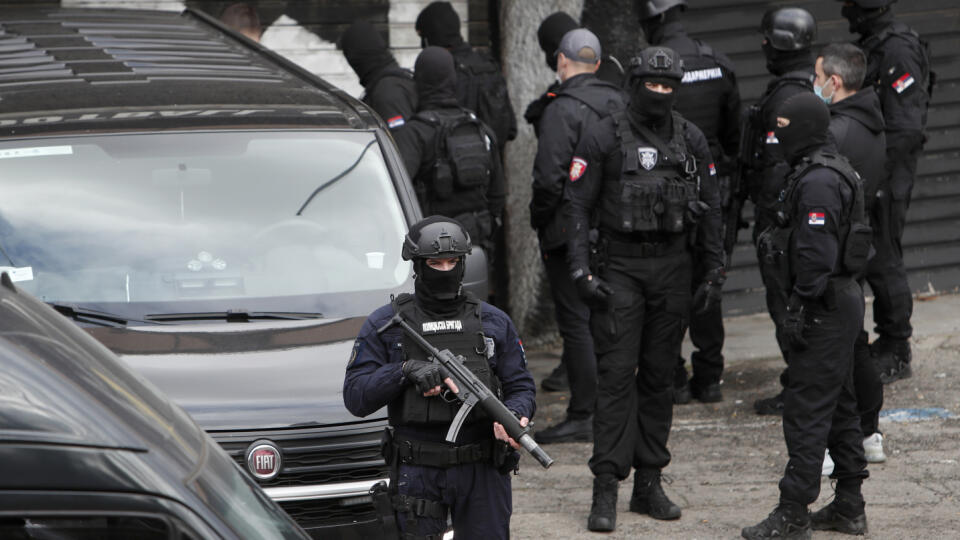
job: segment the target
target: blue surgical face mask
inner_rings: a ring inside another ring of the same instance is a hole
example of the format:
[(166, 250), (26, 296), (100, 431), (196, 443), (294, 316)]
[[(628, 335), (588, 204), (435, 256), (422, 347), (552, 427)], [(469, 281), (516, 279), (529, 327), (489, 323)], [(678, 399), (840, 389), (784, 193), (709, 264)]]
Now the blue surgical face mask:
[[(823, 91), (826, 85), (820, 86), (815, 84), (813, 86), (814, 93), (827, 104), (831, 104), (835, 90), (831, 94), (830, 96), (824, 96)], [(832, 79), (827, 78), (827, 82), (831, 82)]]

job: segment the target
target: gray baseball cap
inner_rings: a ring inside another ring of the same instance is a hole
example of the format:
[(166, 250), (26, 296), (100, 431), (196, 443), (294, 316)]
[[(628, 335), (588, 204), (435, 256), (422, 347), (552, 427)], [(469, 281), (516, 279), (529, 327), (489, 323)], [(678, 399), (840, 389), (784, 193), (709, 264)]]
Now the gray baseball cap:
[[(602, 52), (599, 40), (595, 34), (589, 30), (582, 28), (578, 28), (569, 31), (564, 35), (557, 50), (557, 53), (563, 53), (568, 59), (579, 62), (594, 64), (601, 60)], [(583, 49), (589, 49), (593, 54), (591, 55)], [(585, 56), (580, 55), (585, 52)]]

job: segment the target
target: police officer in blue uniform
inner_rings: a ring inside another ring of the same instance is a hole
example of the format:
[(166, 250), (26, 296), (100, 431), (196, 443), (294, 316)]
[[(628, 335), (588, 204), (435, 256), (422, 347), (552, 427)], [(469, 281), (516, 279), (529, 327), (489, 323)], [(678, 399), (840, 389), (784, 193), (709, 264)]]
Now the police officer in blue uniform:
[(400, 295), (370, 315), (360, 330), (346, 372), (343, 391), (345, 406), (356, 416), (365, 417), (387, 405), (392, 434), (384, 440), (385, 457), (393, 469), (394, 500), (403, 539), (440, 539), (446, 528), (449, 513), (457, 539), (508, 539), (512, 506), (510, 473), (518, 462), (517, 445), (501, 427), (477, 410), (471, 411), (454, 444), (445, 441), (445, 435), (458, 405), (443, 393), (457, 390), (450, 378), (444, 380), (438, 365), (395, 326), (379, 335), (378, 331), (398, 312), (434, 346), (464, 356), (464, 362), (525, 425), (535, 412), (535, 383), (527, 368), (522, 344), (510, 318), (504, 312), (462, 291), (465, 255), (472, 251), (469, 235), (457, 221), (433, 215), (412, 226), (403, 243), (402, 258), (414, 261), (415, 293)]
[[(776, 224), (760, 235), (761, 252), (770, 255), (771, 269), (782, 276), (788, 301), (780, 328), (788, 349), (788, 383), (784, 391), (783, 428), (789, 459), (781, 482), (779, 504), (765, 520), (741, 531), (746, 539), (810, 539), (810, 528), (862, 534), (867, 530), (861, 486), (867, 472), (853, 380), (854, 345), (862, 325), (864, 302), (862, 290), (854, 277), (866, 266), (872, 234), (865, 221), (862, 181), (847, 160), (838, 154), (828, 132), (830, 117), (825, 103), (813, 93), (800, 93), (786, 100), (778, 109), (776, 135), (785, 159), (792, 165)], [(827, 447), (835, 463), (836, 494), (831, 503), (811, 516), (807, 506), (818, 498), (821, 484), (821, 467)]]
[[(628, 80), (629, 102), (626, 109), (592, 123), (578, 144), (571, 162), (565, 194), (568, 241), (567, 258), (572, 277), (583, 298), (591, 305), (591, 330), (598, 359), (598, 396), (594, 420), (594, 452), (589, 464), (595, 478), (588, 528), (593, 531), (612, 531), (615, 527), (618, 483), (636, 469), (629, 510), (659, 519), (678, 519), (682, 510), (668, 498), (661, 487), (661, 470), (671, 462), (666, 444), (672, 420), (674, 370), (691, 306), (692, 250), (699, 250), (715, 275), (723, 275), (719, 194), (706, 138), (696, 126), (673, 111), (674, 96), (683, 75), (680, 57), (670, 48), (656, 46), (645, 49), (631, 64)], [(697, 295), (703, 309), (720, 298), (720, 282), (704, 280)]]
[(850, 31), (862, 35), (858, 43), (868, 57), (865, 84), (873, 86), (879, 96), (885, 123), (887, 177), (883, 179), (877, 194), (877, 214), (880, 219), (876, 224), (883, 239), (876, 244), (877, 254), (867, 268), (867, 279), (875, 295), (874, 320), (879, 337), (870, 347), (884, 384), (911, 376), (910, 362), (912, 358), (909, 341), (912, 334), (912, 295), (904, 266), (901, 242), (919, 157), (922, 150), (932, 83), (928, 51), (916, 32), (903, 23), (896, 20), (891, 9), (895, 0), (856, 0), (844, 2), (841, 13), (848, 20)]
[[(723, 54), (702, 41), (691, 38), (686, 32), (681, 21), (681, 13), (687, 6), (687, 0), (648, 0), (640, 4), (641, 22), (647, 40), (653, 45), (661, 45), (672, 48), (679, 54), (684, 64), (684, 77), (677, 96), (676, 109), (684, 118), (694, 123), (706, 137), (717, 169), (724, 215), (730, 200), (730, 180), (735, 171), (739, 151), (741, 102), (732, 62)], [(721, 303), (717, 301), (707, 313), (691, 313), (689, 333), (696, 350), (691, 357), (692, 377), (688, 380), (683, 357), (678, 360), (675, 383), (675, 403), (690, 403), (691, 397), (705, 403), (722, 401), (720, 383), (724, 362), (722, 354), (724, 335)], [(692, 286), (696, 289), (710, 270), (697, 255)], [(726, 245), (724, 250), (729, 252), (734, 246)]]
[[(811, 47), (816, 35), (816, 22), (812, 15), (802, 8), (788, 7), (769, 9), (761, 21), (762, 48), (766, 58), (767, 70), (776, 77), (769, 82), (764, 94), (745, 116), (743, 161), (742, 172), (749, 196), (755, 206), (755, 216), (753, 238), (756, 243), (759, 234), (775, 223), (779, 197), (790, 169), (775, 133), (777, 109), (788, 99), (798, 93), (812, 93), (814, 76), (814, 59)], [(766, 302), (768, 311), (777, 328), (777, 342), (786, 361), (786, 345), (782, 331), (779, 326), (784, 317), (787, 299), (782, 293), (783, 287), (775, 282), (776, 273), (771, 270), (769, 262), (757, 253), (760, 272), (766, 291)], [(783, 414), (783, 392), (774, 396), (757, 400), (753, 406), (758, 414)], [(786, 387), (786, 369), (781, 377), (781, 384)]]

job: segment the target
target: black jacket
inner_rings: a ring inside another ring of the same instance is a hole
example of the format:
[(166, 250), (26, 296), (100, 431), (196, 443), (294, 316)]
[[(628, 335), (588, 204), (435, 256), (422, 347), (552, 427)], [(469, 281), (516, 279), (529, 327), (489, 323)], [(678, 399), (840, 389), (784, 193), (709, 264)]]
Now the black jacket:
[[(563, 210), (568, 230), (568, 243), (567, 258), (572, 277), (589, 274), (589, 232), (594, 215), (598, 211), (602, 190), (617, 187), (622, 173), (623, 156), (615, 122), (611, 115), (590, 124), (573, 153), (578, 166), (577, 174), (570, 173), (566, 185)], [(684, 138), (688, 151), (697, 159), (700, 182), (700, 199), (710, 207), (700, 219), (694, 248), (703, 267), (713, 269), (724, 265), (721, 234), (720, 198), (717, 179), (708, 144), (702, 132), (692, 122), (684, 121)], [(644, 138), (635, 133), (640, 141)]]
[(361, 100), (375, 110), (387, 124), (391, 130), (397, 129), (405, 124), (413, 115), (417, 108), (417, 95), (412, 73), (394, 64), (379, 69), (369, 77), (369, 81), (365, 86), (366, 93)]
[[(791, 291), (802, 298), (812, 300), (822, 297), (827, 287), (829, 278), (841, 274), (842, 231), (849, 222), (853, 196), (853, 191), (839, 173), (828, 167), (811, 167), (805, 174), (796, 180), (796, 193), (790, 199), (796, 202), (790, 210), (791, 224), (794, 230), (791, 248), (791, 274), (795, 277)], [(823, 150), (832, 151), (832, 145), (827, 145)]]
[(684, 77), (677, 96), (676, 109), (683, 117), (697, 125), (706, 137), (713, 157), (721, 175), (732, 174), (735, 160), (739, 152), (741, 99), (737, 85), (733, 64), (726, 56), (704, 43), (689, 37), (680, 22), (668, 22), (651, 38), (651, 44), (667, 46), (679, 54), (684, 63)]
[(884, 122), (877, 94), (871, 88), (866, 88), (838, 102), (833, 103), (829, 106), (831, 117), (829, 129), (839, 152), (847, 158), (863, 180), (866, 209), (871, 208), (878, 189), (887, 174), (884, 165), (886, 157), (885, 147)]
[(581, 74), (566, 80), (547, 95), (549, 100), (536, 126), (540, 136), (534, 164), (532, 198), (530, 204), (531, 224), (538, 232), (542, 249), (547, 250), (562, 246), (566, 241), (559, 209), (563, 198), (564, 187), (569, 181), (568, 171), (577, 144), (589, 126), (615, 109), (623, 109), (625, 98), (621, 90), (612, 84), (602, 81), (592, 74)]
[[(517, 122), (505, 81), (498, 64), (491, 56), (477, 52), (468, 44), (462, 41), (449, 49), (454, 58), (457, 72), (457, 87), (456, 92), (459, 103), (464, 107), (476, 113), (478, 118), (493, 129), (497, 137), (498, 147), (502, 150), (507, 141), (515, 139), (517, 132)], [(473, 77), (468, 73), (474, 73)]]

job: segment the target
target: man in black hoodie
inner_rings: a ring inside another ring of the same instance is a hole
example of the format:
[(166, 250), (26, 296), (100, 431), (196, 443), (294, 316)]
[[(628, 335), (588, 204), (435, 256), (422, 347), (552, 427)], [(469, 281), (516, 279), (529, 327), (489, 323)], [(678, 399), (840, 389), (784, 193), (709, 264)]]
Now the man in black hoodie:
[[(654, 0), (641, 3), (641, 23), (646, 38), (651, 44), (670, 47), (679, 53), (684, 63), (684, 75), (677, 98), (676, 110), (702, 130), (707, 139), (717, 170), (725, 214), (729, 206), (730, 178), (735, 172), (740, 139), (740, 115), (741, 101), (732, 62), (726, 56), (699, 40), (692, 39), (686, 32), (681, 21), (681, 13), (687, 6), (687, 0)], [(722, 354), (724, 335), (721, 305), (718, 301), (708, 313), (691, 313), (689, 333), (696, 350), (691, 356), (692, 378), (688, 381), (684, 358), (680, 356), (676, 373), (674, 398), (676, 403), (689, 403), (692, 397), (702, 402), (717, 402), (722, 400), (720, 383), (724, 362)], [(695, 255), (693, 290), (699, 285), (708, 270)], [(734, 246), (724, 245), (725, 250), (728, 254)]]
[(434, 1), (422, 10), (418, 16), (415, 25), (423, 46), (434, 46), (446, 48), (453, 56), (456, 68), (456, 96), (461, 106), (473, 112), (495, 132), (498, 149), (502, 152), (506, 142), (515, 138), (517, 133), (516, 119), (508, 93), (506, 83), (500, 71), (500, 66), (491, 56), (477, 52), (463, 40), (460, 31), (460, 18), (450, 3), (445, 1)]
[(887, 176), (883, 178), (877, 203), (883, 229), (887, 230), (885, 242), (891, 249), (881, 249), (871, 263), (870, 272), (884, 284), (875, 290), (874, 319), (879, 338), (870, 346), (885, 384), (911, 375), (911, 353), (909, 341), (911, 334), (912, 295), (903, 262), (901, 241), (916, 172), (918, 158), (922, 151), (932, 79), (928, 51), (916, 32), (895, 18), (891, 8), (895, 0), (849, 0), (844, 2), (840, 13), (849, 21), (849, 30), (861, 35), (858, 45), (863, 49), (867, 57), (866, 83), (873, 86), (879, 96), (885, 122)]
[(532, 197), (530, 204), (531, 224), (537, 231), (542, 255), (555, 305), (557, 325), (563, 340), (562, 364), (568, 376), (571, 394), (565, 420), (549, 428), (537, 432), (535, 438), (540, 444), (592, 439), (592, 417), (597, 394), (596, 361), (589, 324), (590, 309), (579, 297), (576, 286), (569, 274), (566, 263), (567, 240), (564, 221), (560, 212), (570, 165), (576, 146), (591, 124), (624, 107), (625, 97), (618, 87), (598, 79), (595, 75), (601, 61), (601, 46), (598, 37), (588, 30), (577, 28), (566, 33), (558, 46), (555, 62), (560, 83), (555, 89), (538, 123), (540, 136), (534, 165)]
[(359, 78), (366, 92), (361, 100), (375, 110), (393, 131), (405, 124), (413, 115), (416, 110), (416, 89), (411, 71), (399, 67), (378, 31), (367, 21), (355, 21), (344, 33), (340, 41), (340, 45), (348, 62)]
[[(847, 43), (826, 45), (816, 60), (814, 90), (829, 106), (831, 118), (829, 130), (837, 145), (838, 151), (847, 158), (863, 180), (866, 212), (873, 228), (873, 244), (877, 250), (890, 249), (889, 243), (885, 241), (881, 221), (874, 215), (876, 194), (880, 181), (884, 178), (885, 142), (883, 117), (878, 96), (871, 88), (860, 90), (865, 70), (865, 56), (857, 46)], [(861, 329), (856, 342), (854, 361), (854, 383), (864, 439), (865, 456), (868, 462), (885, 462), (878, 420), (883, 401), (883, 388), (878, 371), (870, 356), (867, 331)], [(868, 262), (866, 277), (873, 290), (883, 286), (871, 273)]]
[[(800, 8), (773, 8), (765, 13), (761, 26), (763, 37), (762, 48), (767, 60), (767, 70), (776, 77), (769, 82), (766, 91), (756, 104), (749, 109), (744, 130), (746, 140), (743, 156), (743, 172), (750, 197), (755, 205), (754, 243), (762, 232), (775, 224), (779, 197), (790, 169), (775, 133), (777, 110), (789, 98), (800, 93), (812, 92), (814, 75), (814, 58), (810, 48), (816, 36), (816, 22), (809, 12)], [(766, 292), (767, 309), (777, 328), (776, 337), (785, 360), (787, 347), (780, 326), (786, 312), (787, 297), (782, 293), (783, 285), (777, 283), (777, 276), (763, 256), (758, 253), (759, 266)], [(783, 414), (782, 392), (775, 396), (755, 401), (754, 408), (758, 414)], [(786, 369), (781, 377), (781, 383), (785, 386)]]
[(393, 134), (425, 215), (435, 214), (454, 218), (464, 225), (475, 244), (479, 244), (489, 251), (494, 232), (499, 225), (505, 198), (505, 184), (498, 151), (492, 131), (471, 112), (460, 106), (456, 97), (456, 76), (452, 55), (443, 48), (430, 46), (424, 49), (416, 59), (414, 76), (418, 99), (417, 113), (402, 127)]

